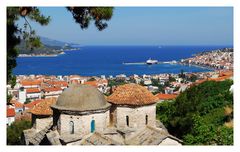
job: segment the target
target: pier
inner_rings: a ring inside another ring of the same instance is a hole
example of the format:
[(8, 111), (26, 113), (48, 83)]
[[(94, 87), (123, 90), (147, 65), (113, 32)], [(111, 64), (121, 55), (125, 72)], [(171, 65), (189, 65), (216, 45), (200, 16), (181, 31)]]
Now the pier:
[[(147, 65), (147, 63), (145, 62), (123, 62), (124, 65)], [(178, 62), (174, 60), (175, 61), (170, 61), (160, 62), (155, 63), (157, 64), (178, 64)], [(153, 65), (154, 65), (154, 64), (153, 63)]]

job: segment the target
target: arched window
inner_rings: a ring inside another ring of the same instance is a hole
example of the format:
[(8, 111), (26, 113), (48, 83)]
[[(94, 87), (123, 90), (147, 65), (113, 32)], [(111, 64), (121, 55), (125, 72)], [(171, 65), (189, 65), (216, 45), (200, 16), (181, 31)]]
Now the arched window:
[(126, 116), (126, 125), (129, 126), (129, 116)]
[(147, 126), (148, 122), (148, 115), (146, 115), (145, 118), (145, 123)]
[(92, 120), (91, 123), (91, 132), (92, 134), (95, 130), (95, 120)]
[(74, 134), (74, 122), (72, 121), (71, 120), (69, 124), (70, 134)]

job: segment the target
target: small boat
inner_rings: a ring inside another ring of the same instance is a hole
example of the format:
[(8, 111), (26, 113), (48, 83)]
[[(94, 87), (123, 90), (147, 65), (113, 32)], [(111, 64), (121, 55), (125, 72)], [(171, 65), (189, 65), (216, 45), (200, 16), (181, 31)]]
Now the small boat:
[(152, 60), (150, 57), (146, 62), (146, 64), (150, 65), (155, 64), (159, 63), (158, 62), (158, 60)]

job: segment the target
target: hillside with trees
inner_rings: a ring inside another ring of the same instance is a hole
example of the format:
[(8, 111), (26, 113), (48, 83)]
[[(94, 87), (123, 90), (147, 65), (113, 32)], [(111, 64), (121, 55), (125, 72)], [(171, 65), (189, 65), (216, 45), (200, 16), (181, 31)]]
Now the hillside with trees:
[(24, 40), (22, 40), (18, 46), (17, 45), (18, 51), (19, 54), (36, 55), (42, 54), (49, 55), (54, 55), (59, 54), (63, 52), (64, 51), (60, 49), (64, 49), (62, 47), (58, 46), (52, 46), (43, 44), (37, 48), (29, 48)]
[(207, 81), (199, 85), (191, 87), (177, 97), (176, 100), (169, 102), (162, 102), (157, 105), (157, 116), (164, 125), (168, 129), (169, 133), (183, 140), (184, 144), (189, 145), (233, 145), (233, 94), (229, 90), (233, 83), (232, 79), (219, 82), (211, 81)]

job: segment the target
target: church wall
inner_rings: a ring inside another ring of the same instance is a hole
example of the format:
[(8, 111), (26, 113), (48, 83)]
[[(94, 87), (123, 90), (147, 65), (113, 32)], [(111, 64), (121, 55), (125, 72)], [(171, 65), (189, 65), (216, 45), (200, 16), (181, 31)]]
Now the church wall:
[(61, 114), (60, 117), (60, 132), (61, 134), (70, 133), (70, 122), (72, 121), (74, 124), (74, 133), (78, 133), (85, 135), (90, 133), (91, 131), (91, 121), (94, 120), (95, 120), (95, 131), (99, 131), (100, 132), (104, 130), (109, 124), (109, 110), (106, 110), (108, 111), (102, 113), (98, 113), (86, 115), (75, 115)]
[(123, 128), (127, 127), (126, 118), (127, 115), (129, 118), (129, 127), (132, 128), (136, 128), (138, 129), (142, 127), (145, 127), (146, 119), (146, 115), (148, 115), (148, 125), (155, 127), (156, 125), (156, 104), (152, 104), (154, 105), (148, 105), (140, 107), (133, 108), (129, 107), (122, 107), (118, 106), (116, 110), (116, 115), (117, 119), (116, 126), (118, 128)]
[(162, 145), (170, 145), (181, 146), (182, 144), (177, 141), (170, 138), (168, 138), (164, 139), (159, 145), (161, 146)]
[(52, 121), (52, 117), (49, 117), (45, 118), (36, 118), (35, 123), (35, 125), (34, 125), (37, 131), (40, 131), (50, 124)]

